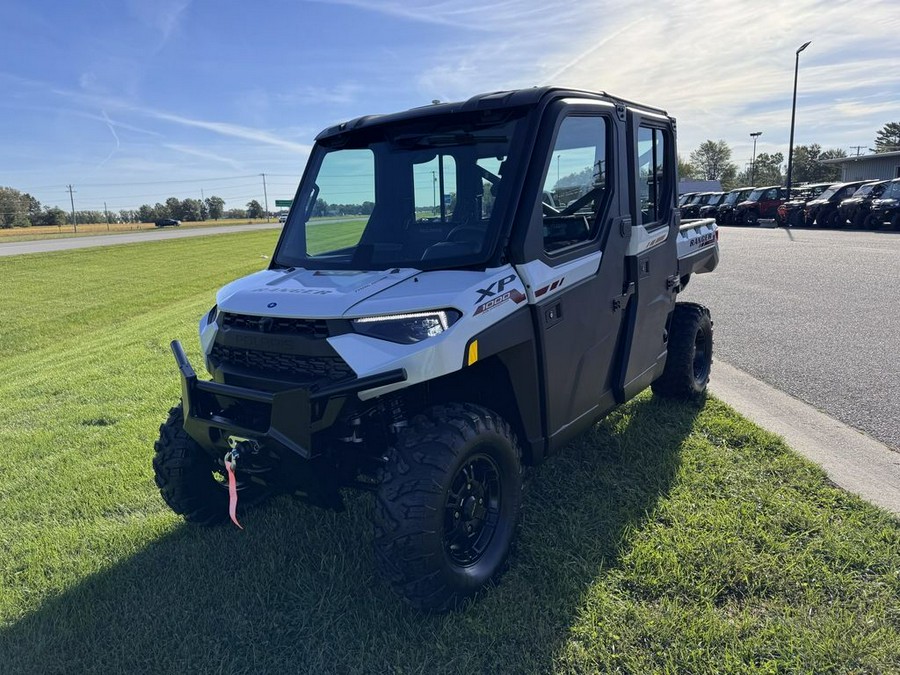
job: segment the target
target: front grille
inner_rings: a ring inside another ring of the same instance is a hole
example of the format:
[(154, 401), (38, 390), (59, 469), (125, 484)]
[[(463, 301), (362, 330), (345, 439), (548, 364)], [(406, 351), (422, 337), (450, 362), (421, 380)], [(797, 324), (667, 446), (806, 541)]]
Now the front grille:
[(298, 380), (307, 381), (327, 380), (336, 381), (355, 376), (354, 372), (346, 362), (338, 356), (314, 356), (287, 354), (256, 350), (228, 347), (216, 344), (209, 355), (212, 367), (233, 366), (249, 369), (262, 375), (268, 374), (289, 375)]
[(324, 339), (330, 336), (326, 321), (319, 319), (305, 319), (257, 316), (229, 313), (223, 313), (221, 317), (222, 327), (226, 329), (238, 329), (259, 332), (278, 334), (296, 335), (316, 339)]

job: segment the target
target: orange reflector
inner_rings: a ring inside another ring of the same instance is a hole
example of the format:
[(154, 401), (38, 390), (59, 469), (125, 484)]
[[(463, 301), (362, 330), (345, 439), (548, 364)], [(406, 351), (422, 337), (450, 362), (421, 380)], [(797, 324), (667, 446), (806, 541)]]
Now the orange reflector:
[(470, 344), (468, 349), (467, 364), (469, 366), (475, 363), (478, 359), (478, 344), (477, 340), (473, 340)]

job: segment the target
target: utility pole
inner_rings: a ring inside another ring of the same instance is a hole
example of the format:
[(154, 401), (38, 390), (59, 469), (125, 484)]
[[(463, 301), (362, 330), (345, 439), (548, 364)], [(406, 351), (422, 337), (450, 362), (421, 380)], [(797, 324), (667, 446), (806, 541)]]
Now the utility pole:
[(110, 222), (109, 215), (107, 207), (107, 204), (104, 200), (104, 210), (106, 218), (108, 231), (110, 231)]
[(862, 145), (859, 145), (855, 146), (849, 146), (851, 149), (854, 148), (856, 149), (856, 156), (858, 157), (860, 154), (861, 149), (862, 149), (868, 146)]
[(73, 191), (73, 187), (70, 183), (67, 187), (70, 195), (70, 200), (72, 212), (72, 216), (74, 231), (77, 235), (77, 223), (75, 211), (74, 206)]
[(205, 206), (205, 198), (203, 189), (202, 188), (200, 189), (201, 193), (201, 202), (200, 209), (201, 219)]
[(263, 179), (264, 194), (265, 206), (265, 212), (266, 222), (270, 221), (269, 220), (269, 214), (267, 196), (266, 178), (266, 174), (262, 173), (261, 175)]

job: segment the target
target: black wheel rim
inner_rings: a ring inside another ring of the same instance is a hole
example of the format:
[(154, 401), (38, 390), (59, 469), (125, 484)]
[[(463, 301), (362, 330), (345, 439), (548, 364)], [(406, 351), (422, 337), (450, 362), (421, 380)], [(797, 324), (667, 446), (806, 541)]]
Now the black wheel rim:
[(465, 567), (476, 564), (485, 554), (497, 530), (500, 519), (502, 494), (499, 467), (490, 456), (480, 453), (468, 458), (453, 477), (447, 494), (444, 523), (444, 544), (446, 553), (454, 564)]
[(705, 384), (708, 376), (710, 356), (709, 347), (709, 341), (704, 330), (700, 329), (696, 332), (694, 347), (693, 370), (695, 381), (701, 386)]

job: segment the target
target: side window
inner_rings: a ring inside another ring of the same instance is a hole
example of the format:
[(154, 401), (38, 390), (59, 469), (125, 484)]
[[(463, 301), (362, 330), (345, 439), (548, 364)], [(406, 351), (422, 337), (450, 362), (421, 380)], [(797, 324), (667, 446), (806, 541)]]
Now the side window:
[(638, 196), (640, 224), (656, 223), (667, 215), (667, 201), (670, 197), (668, 189), (669, 182), (667, 178), (671, 170), (666, 159), (668, 154), (667, 147), (668, 141), (666, 132), (660, 129), (642, 126), (638, 130), (637, 156), (638, 176)]
[(766, 191), (765, 195), (764, 195), (763, 199), (768, 200), (772, 200), (777, 199), (777, 195), (778, 191), (776, 187)]
[(605, 118), (597, 116), (572, 116), (564, 119), (559, 129), (542, 190), (543, 235), (544, 249), (549, 253), (593, 239), (599, 227), (598, 217), (609, 195), (607, 165), (607, 138), (608, 124)]

